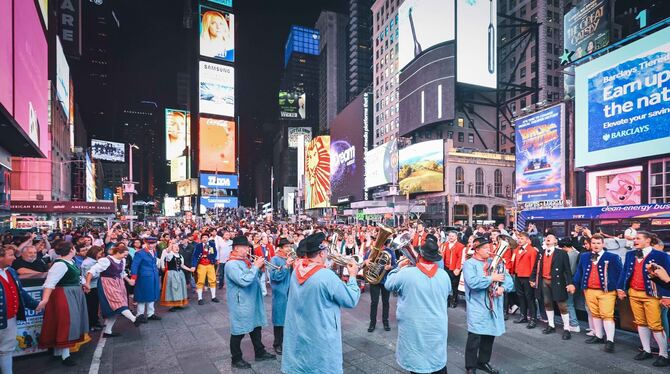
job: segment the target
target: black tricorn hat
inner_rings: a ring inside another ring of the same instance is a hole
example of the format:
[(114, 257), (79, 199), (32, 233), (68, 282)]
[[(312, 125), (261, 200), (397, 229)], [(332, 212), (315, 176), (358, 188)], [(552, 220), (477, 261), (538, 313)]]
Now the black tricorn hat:
[(434, 235), (428, 234), (426, 238), (425, 242), (419, 249), (422, 258), (432, 262), (437, 262), (442, 260), (442, 256), (440, 255), (438, 246), (437, 239)]
[(245, 236), (240, 235), (233, 238), (232, 243), (233, 246), (246, 246), (250, 247), (252, 246), (247, 237)]
[(490, 241), (485, 237), (478, 237), (474, 239), (473, 244), (473, 250), (475, 250), (484, 245), (489, 244), (490, 244)]
[(285, 245), (290, 245), (292, 244), (287, 238), (281, 237), (278, 243), (278, 247), (283, 247)]
[(323, 247), (321, 247), (322, 243), (326, 238), (325, 234), (321, 232), (317, 232), (306, 237), (301, 241), (298, 247), (297, 253), (301, 256), (307, 254), (317, 252), (323, 249)]

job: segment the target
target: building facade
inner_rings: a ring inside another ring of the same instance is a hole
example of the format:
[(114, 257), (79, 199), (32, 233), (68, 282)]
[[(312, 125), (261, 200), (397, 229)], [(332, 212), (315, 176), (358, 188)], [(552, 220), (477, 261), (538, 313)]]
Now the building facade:
[(315, 25), (315, 29), (319, 30), (320, 34), (319, 53), (319, 132), (327, 132), (330, 124), (337, 114), (345, 106), (347, 97), (347, 81), (346, 77), (347, 69), (347, 29), (348, 19), (346, 15), (330, 11), (322, 11)]
[(372, 44), (372, 29), (373, 25), (371, 8), (374, 2), (373, 0), (349, 0), (349, 19), (347, 29), (347, 40), (348, 44), (347, 55), (348, 59), (347, 66), (347, 103), (351, 102), (365, 89), (372, 84), (372, 57), (373, 53)]

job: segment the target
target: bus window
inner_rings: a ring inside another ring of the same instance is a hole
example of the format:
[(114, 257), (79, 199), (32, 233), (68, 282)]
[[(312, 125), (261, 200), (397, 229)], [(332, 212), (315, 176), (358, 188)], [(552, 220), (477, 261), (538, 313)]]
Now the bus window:
[(558, 238), (561, 238), (566, 236), (565, 222), (559, 221), (553, 221), (551, 222), (547, 222), (547, 229), (552, 233)]

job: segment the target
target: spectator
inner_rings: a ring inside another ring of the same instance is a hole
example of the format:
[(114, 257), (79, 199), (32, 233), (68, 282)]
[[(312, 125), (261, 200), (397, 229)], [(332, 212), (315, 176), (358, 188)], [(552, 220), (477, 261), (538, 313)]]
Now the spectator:
[(15, 260), (12, 265), (12, 268), (17, 271), (20, 278), (45, 278), (48, 271), (48, 266), (38, 257), (38, 253), (36, 247), (32, 245), (28, 245), (23, 250), (20, 257)]
[[(91, 279), (90, 286), (90, 292), (85, 294), (88, 311), (89, 326), (91, 331), (98, 331), (103, 327), (100, 323), (98, 315), (99, 305), (99, 298), (97, 289), (99, 276), (96, 276)], [(92, 246), (87, 252), (86, 258), (83, 261), (81, 266), (82, 280), (85, 284), (86, 275), (91, 268), (96, 264), (98, 259), (104, 257), (105, 253), (103, 248), (99, 246)]]
[(639, 230), (641, 225), (639, 221), (632, 221), (631, 226), (624, 231), (624, 238), (626, 241), (626, 246), (625, 244), (626, 249), (630, 250), (633, 249), (634, 244), (633, 242), (637, 235), (637, 231)]

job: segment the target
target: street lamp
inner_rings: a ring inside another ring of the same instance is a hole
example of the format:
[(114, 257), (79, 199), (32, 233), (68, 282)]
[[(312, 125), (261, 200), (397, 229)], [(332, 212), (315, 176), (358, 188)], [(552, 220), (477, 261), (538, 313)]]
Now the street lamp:
[(130, 143), (129, 146), (129, 183), (133, 186), (132, 191), (129, 192), (129, 212), (130, 220), (129, 225), (131, 232), (133, 229), (133, 196), (134, 192), (133, 169), (133, 149), (141, 149), (135, 144)]

